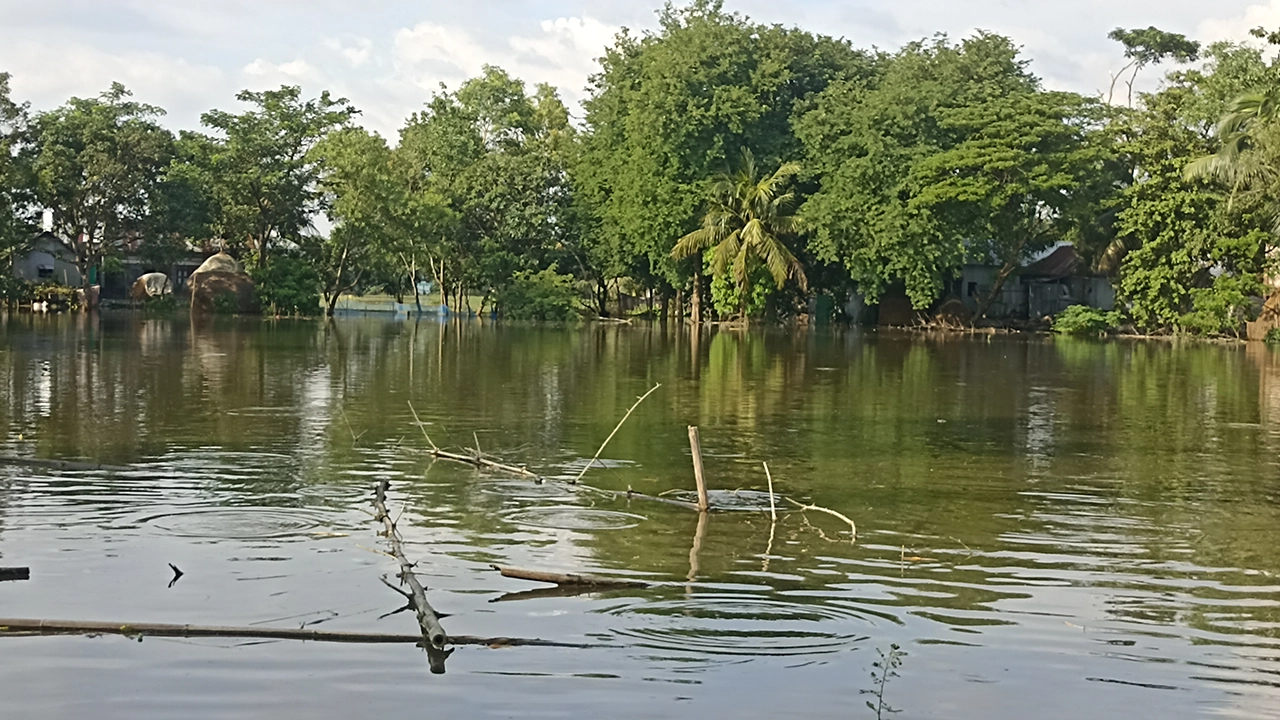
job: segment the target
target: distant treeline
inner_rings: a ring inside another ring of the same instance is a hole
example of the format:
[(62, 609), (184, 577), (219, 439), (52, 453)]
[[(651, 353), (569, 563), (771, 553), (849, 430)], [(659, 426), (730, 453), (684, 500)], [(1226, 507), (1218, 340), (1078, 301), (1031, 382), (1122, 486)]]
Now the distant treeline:
[[(1280, 64), (1272, 58), (1280, 33), (1255, 30), (1260, 42), (1200, 44), (1154, 28), (1115, 31), (1117, 75), (1101, 98), (1045, 89), (1012, 39), (984, 32), (958, 42), (940, 35), (886, 53), (796, 28), (758, 24), (709, 0), (686, 5), (664, 8), (656, 32), (620, 34), (601, 59), (578, 124), (550, 85), (529, 88), (496, 66), (452, 91), (438, 91), (405, 123), (394, 145), (358, 126), (359, 110), (327, 93), (308, 99), (295, 87), (239, 94), (240, 111), (214, 110), (202, 115), (203, 132), (172, 133), (158, 123), (162, 109), (135, 101), (123, 86), (40, 113), (10, 99), (8, 75), (0, 73), (0, 254), (11, 258), (32, 241), (44, 208), (52, 209), (54, 231), (71, 245), (86, 280), (90, 266), (109, 272), (127, 246), (160, 267), (199, 247), (225, 246), (255, 274), (264, 305), (281, 312), (317, 313), (350, 291), (410, 294), (427, 279), (455, 306), (471, 301), (507, 316), (545, 319), (619, 313), (618, 298), (643, 295), (664, 313), (783, 319), (803, 312), (815, 294), (842, 300), (855, 290), (871, 303), (892, 292), (925, 309), (942, 300), (963, 263), (999, 265), (988, 302), (1027, 260), (1062, 240), (1072, 242), (1093, 271), (1113, 276), (1125, 320), (1148, 332), (1233, 333), (1249, 318), (1273, 271), (1280, 219)], [(1134, 75), (1159, 64), (1168, 71), (1155, 93), (1134, 92)]]

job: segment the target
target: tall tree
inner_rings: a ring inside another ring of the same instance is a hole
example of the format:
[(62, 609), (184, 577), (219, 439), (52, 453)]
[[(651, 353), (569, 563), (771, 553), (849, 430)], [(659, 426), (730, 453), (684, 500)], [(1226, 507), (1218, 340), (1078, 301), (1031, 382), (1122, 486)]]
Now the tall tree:
[(483, 308), (517, 272), (544, 270), (565, 254), (569, 241), (572, 193), (567, 170), (568, 150), (573, 134), (564, 105), (549, 87), (541, 87), (530, 97), (523, 83), (496, 67), (486, 67), (484, 74), (466, 82), (455, 92), (439, 92), (424, 111), (414, 115), (402, 130), (398, 152), (407, 170), (410, 189), (422, 208), (431, 208), (441, 198), (453, 219), (449, 233), (440, 240), (430, 266), (440, 286), (461, 302), (468, 290), (482, 295)]
[(801, 171), (798, 163), (785, 163), (770, 175), (762, 177), (750, 149), (743, 149), (737, 172), (718, 176), (711, 184), (707, 210), (701, 227), (681, 238), (672, 251), (673, 258), (680, 259), (711, 251), (711, 264), (715, 275), (730, 274), (738, 290), (740, 316), (746, 320), (752, 270), (762, 265), (780, 289), (788, 279), (795, 279), (801, 287), (807, 286), (807, 279), (800, 263), (783, 239), (798, 235), (801, 223), (793, 213), (796, 196), (786, 186)]
[(214, 136), (187, 135), (184, 139), (193, 157), (202, 160), (205, 180), (213, 190), (218, 209), (212, 232), (229, 246), (243, 248), (256, 264), (267, 265), (272, 248), (279, 243), (299, 244), (315, 218), (323, 209), (324, 196), (318, 187), (319, 168), (312, 149), (329, 133), (348, 124), (357, 111), (344, 99), (333, 97), (326, 91), (317, 98), (303, 100), (299, 86), (284, 86), (277, 90), (238, 93), (237, 100), (252, 107), (240, 114), (216, 109), (202, 114), (202, 124), (214, 131)]
[(1128, 91), (1128, 104), (1132, 107), (1134, 83), (1139, 72), (1145, 67), (1172, 60), (1178, 63), (1189, 63), (1198, 59), (1201, 47), (1199, 42), (1187, 39), (1183, 34), (1167, 32), (1152, 26), (1144, 29), (1139, 28), (1133, 29), (1116, 28), (1108, 34), (1108, 38), (1124, 45), (1124, 55), (1130, 61), (1112, 77), (1106, 101), (1109, 105), (1113, 99), (1117, 83), (1130, 71), (1129, 77), (1125, 81)]
[(697, 0), (684, 7), (664, 6), (657, 31), (639, 36), (623, 32), (602, 58), (600, 72), (591, 79), (591, 96), (585, 104), (590, 132), (577, 178), (598, 227), (597, 254), (611, 259), (610, 267), (664, 291), (684, 286), (691, 279), (701, 284), (702, 266), (696, 263), (677, 264), (670, 253), (678, 239), (697, 228), (707, 187), (743, 147), (766, 165), (776, 165), (801, 153), (791, 125), (794, 116), (805, 109), (808, 100), (836, 80), (869, 74), (874, 62), (845, 42), (792, 29), (755, 24), (743, 16), (725, 12), (720, 0)]
[[(881, 63), (879, 76), (838, 81), (814, 100), (812, 109), (797, 121), (797, 133), (806, 146), (806, 165), (820, 184), (800, 210), (811, 228), (809, 248), (821, 261), (843, 264), (862, 295), (873, 304), (891, 287), (900, 287), (917, 307), (928, 307), (939, 295), (970, 252), (970, 243), (988, 240), (989, 234), (977, 223), (984, 215), (972, 215), (973, 227), (956, 233), (958, 215), (943, 216), (931, 211), (948, 204), (948, 198), (930, 190), (945, 169), (935, 158), (945, 152), (969, 164), (967, 183), (982, 182), (980, 167), (983, 154), (1013, 144), (1014, 138), (998, 138), (986, 145), (973, 134), (984, 113), (994, 120), (1002, 103), (1019, 102), (1039, 91), (1038, 80), (1028, 72), (1016, 46), (1007, 38), (982, 32), (955, 45), (944, 36), (911, 44)], [(1016, 133), (1017, 120), (1005, 117), (1004, 129)], [(1029, 148), (1015, 149), (1025, 163)], [(950, 187), (961, 190), (959, 178)]]
[(31, 237), (34, 227), (34, 177), (32, 171), (32, 142), (27, 105), (15, 103), (10, 96), (10, 74), (0, 72), (0, 263), (7, 267), (13, 256)]
[(908, 211), (927, 221), (943, 237), (963, 239), (969, 257), (997, 263), (1000, 267), (988, 292), (980, 301), (975, 317), (982, 318), (1009, 278), (1031, 257), (1057, 242), (1072, 239), (1081, 247), (1091, 244), (1090, 233), (1102, 231), (1104, 208), (1121, 188), (1123, 172), (1108, 138), (1100, 132), (1104, 117), (1097, 103), (1071, 93), (1030, 92), (938, 112), (939, 127), (960, 140), (951, 147), (927, 156), (912, 168), (906, 184), (909, 190)]
[(60, 108), (37, 115), (34, 121), (38, 156), (35, 162), (39, 202), (53, 211), (55, 231), (67, 241), (76, 254), (76, 264), (87, 291), (92, 268), (100, 268), (103, 258), (119, 250), (127, 239), (138, 237), (146, 228), (154, 209), (154, 200), (160, 177), (173, 155), (173, 136), (155, 121), (163, 112), (160, 108), (130, 100), (131, 93), (117, 82), (110, 89), (95, 99), (73, 98)]
[[(1260, 292), (1275, 241), (1266, 218), (1266, 194), (1249, 190), (1232, 195), (1232, 185), (1218, 186), (1212, 173), (1188, 171), (1189, 166), (1211, 167), (1217, 162), (1200, 162), (1215, 148), (1214, 127), (1234, 97), (1277, 82), (1277, 68), (1256, 48), (1220, 43), (1208, 47), (1205, 68), (1170, 73), (1161, 92), (1142, 96), (1139, 110), (1124, 122), (1122, 151), (1132, 160), (1134, 182), (1125, 190), (1118, 207), (1117, 230), (1128, 251), (1120, 265), (1118, 293), (1136, 324), (1143, 330), (1213, 334), (1235, 332), (1248, 315), (1252, 296)], [(1243, 144), (1225, 152), (1252, 153)]]

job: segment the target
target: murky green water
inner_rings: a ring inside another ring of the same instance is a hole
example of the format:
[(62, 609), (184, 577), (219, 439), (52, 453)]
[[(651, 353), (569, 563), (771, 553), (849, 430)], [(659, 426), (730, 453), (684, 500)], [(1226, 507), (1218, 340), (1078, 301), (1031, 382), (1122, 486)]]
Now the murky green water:
[[(1280, 356), (1255, 347), (791, 333), (710, 334), (627, 326), (567, 329), (350, 320), (327, 324), (13, 317), (0, 321), (0, 454), (129, 465), (129, 472), (57, 471), (0, 464), (0, 565), (29, 565), (31, 581), (0, 583), (0, 616), (413, 632), (412, 615), (381, 616), (402, 604), (378, 579), (393, 570), (366, 509), (378, 478), (393, 480), (392, 502), (446, 628), (456, 634), (534, 637), (608, 645), (591, 649), (462, 647), (436, 677), (415, 647), (247, 641), (53, 637), (0, 638), (0, 716), (17, 718), (472, 717), (866, 717), (875, 651), (899, 643), (907, 653), (884, 698), (907, 718), (1280, 717)], [(656, 494), (693, 488), (685, 426), (700, 425), (710, 482), (722, 506), (767, 506), (762, 460), (769, 461), (779, 493), (842, 511), (860, 524), (857, 545), (833, 517), (787, 511), (772, 530), (766, 512), (717, 512), (699, 534), (697, 514), (662, 504), (618, 501), (428, 459), (407, 402), (412, 401), (436, 443), (483, 450), (551, 477), (575, 476), (630, 404), (654, 383), (664, 384), (630, 419), (586, 478), (598, 486)], [(657, 586), (572, 597), (518, 594), (540, 586), (497, 576), (489, 563), (643, 577)], [(171, 589), (168, 562), (187, 572)]]

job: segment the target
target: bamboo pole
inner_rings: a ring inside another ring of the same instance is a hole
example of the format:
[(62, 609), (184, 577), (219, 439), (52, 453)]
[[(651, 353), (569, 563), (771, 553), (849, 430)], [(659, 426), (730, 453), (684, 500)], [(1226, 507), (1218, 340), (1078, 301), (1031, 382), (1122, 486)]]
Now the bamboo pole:
[(385, 503), (387, 491), (390, 485), (389, 480), (383, 479), (378, 483), (374, 499), (375, 519), (383, 524), (388, 542), (400, 568), (399, 576), (402, 583), (410, 586), (408, 592), (399, 589), (384, 580), (385, 584), (405, 596), (415, 611), (428, 654), (432, 673), (444, 674), (444, 662), (450, 651), (444, 650), (450, 639), (440, 624), (439, 615), (426, 599), (425, 590), (413, 572), (413, 567), (404, 554), (401, 539), (395, 524), (388, 513)]
[(777, 517), (772, 479), (768, 466), (766, 461), (763, 464), (766, 474), (768, 482), (768, 491), (769, 495), (771, 519), (776, 523)]
[[(0, 618), (0, 637), (8, 635), (58, 635), (109, 634), (131, 636), (277, 639), (335, 643), (388, 644), (423, 644), (423, 637), (419, 634), (398, 634), (363, 632), (323, 631), (300, 628), (280, 628), (190, 625), (150, 623), (136, 623)], [(452, 636), (449, 641), (455, 645), (500, 647), (507, 646), (532, 646), (578, 648), (599, 647), (594, 645), (555, 642), (542, 639), (462, 636)]]
[(697, 509), (701, 512), (706, 513), (710, 508), (705, 479), (698, 426), (689, 426), (688, 430), (698, 498)]
[(661, 387), (660, 383), (652, 387), (648, 392), (641, 396), (636, 401), (625, 414), (602, 444), (593, 457), (571, 483), (577, 484), (591, 467), (597, 462), (606, 447), (633, 412), (646, 398)]
[(646, 583), (635, 581), (577, 574), (566, 574), (547, 572), (495, 565), (491, 568), (500, 572), (504, 577), (549, 583), (561, 586), (598, 587), (647, 587)]

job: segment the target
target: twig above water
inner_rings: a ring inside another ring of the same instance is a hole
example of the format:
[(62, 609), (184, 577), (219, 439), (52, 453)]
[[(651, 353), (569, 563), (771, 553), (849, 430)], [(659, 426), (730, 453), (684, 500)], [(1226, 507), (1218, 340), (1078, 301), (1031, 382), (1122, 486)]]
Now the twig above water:
[(584, 477), (586, 473), (599, 459), (604, 450), (612, 439), (638, 406), (650, 395), (662, 386), (660, 383), (655, 385), (635, 402), (625, 414), (602, 444), (593, 457), (571, 483), (576, 484)]
[(810, 511), (810, 510), (822, 512), (837, 518), (849, 524), (852, 536), (851, 542), (855, 542), (857, 535), (857, 527), (853, 520), (838, 512), (827, 508), (811, 504), (805, 505), (790, 498), (784, 498), (789, 502), (798, 507), (801, 512)]

